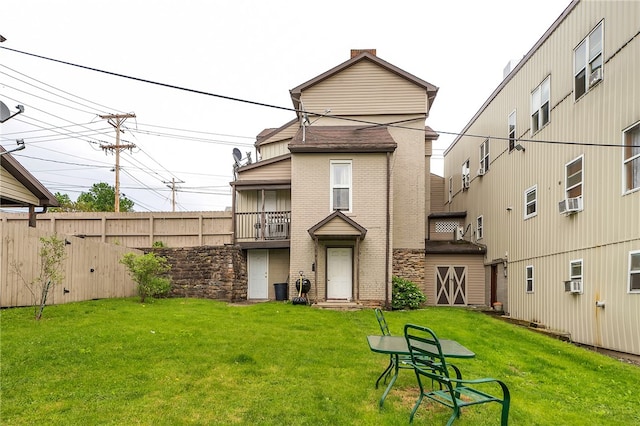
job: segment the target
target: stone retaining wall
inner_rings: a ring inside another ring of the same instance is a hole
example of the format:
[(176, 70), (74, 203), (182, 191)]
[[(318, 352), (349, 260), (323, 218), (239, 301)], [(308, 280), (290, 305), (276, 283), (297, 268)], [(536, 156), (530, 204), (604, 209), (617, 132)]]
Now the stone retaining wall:
[(247, 299), (247, 264), (241, 249), (236, 246), (205, 246), (201, 247), (169, 248), (162, 248), (146, 249), (166, 258), (171, 267), (170, 276), (172, 280), (171, 297), (187, 297), (212, 299), (230, 302), (242, 301)]

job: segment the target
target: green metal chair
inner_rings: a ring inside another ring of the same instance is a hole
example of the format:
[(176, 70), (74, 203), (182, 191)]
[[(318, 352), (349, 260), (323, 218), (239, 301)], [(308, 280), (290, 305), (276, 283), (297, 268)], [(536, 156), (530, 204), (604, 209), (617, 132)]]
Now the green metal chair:
[[(451, 408), (453, 412), (447, 423), (450, 426), (460, 416), (462, 407), (493, 402), (502, 404), (501, 425), (506, 426), (508, 422), (508, 416), (510, 404), (510, 394), (507, 386), (501, 381), (491, 378), (468, 380), (463, 379), (459, 368), (451, 364), (447, 364), (438, 339), (434, 332), (428, 328), (411, 324), (406, 324), (404, 330), (405, 336), (411, 355), (411, 365), (415, 372), (419, 387), (420, 395), (410, 414), (410, 423), (412, 423), (414, 416), (424, 397)], [(471, 386), (481, 385), (482, 388), (489, 387), (488, 383), (496, 383), (502, 391), (502, 397), (494, 396), (484, 391)], [(440, 385), (438, 389), (427, 389), (422, 385), (425, 378), (436, 382)], [(450, 377), (450, 369), (455, 372), (455, 377)]]
[[(374, 311), (381, 330), (382, 335), (386, 336), (390, 336), (391, 334), (383, 312), (380, 308), (375, 308)], [(393, 370), (396, 359), (396, 355), (390, 355), (389, 364), (379, 377), (376, 382), (376, 389), (378, 388), (380, 380), (384, 378), (383, 382), (385, 385), (387, 381)], [(410, 364), (411, 359), (410, 356), (397, 355), (398, 363), (399, 363), (398, 368), (413, 368)]]

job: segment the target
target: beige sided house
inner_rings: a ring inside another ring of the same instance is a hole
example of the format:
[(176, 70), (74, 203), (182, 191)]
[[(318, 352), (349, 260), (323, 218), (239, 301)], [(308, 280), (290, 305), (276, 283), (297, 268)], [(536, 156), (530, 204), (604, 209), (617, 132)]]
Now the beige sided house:
[(487, 288), (492, 289), (492, 301), (502, 302), (506, 311), (513, 317), (569, 334), (574, 342), (640, 355), (640, 73), (640, 2), (573, 1), (516, 67), (505, 71), (505, 78), (445, 153), (445, 212), (465, 212), (463, 239), (486, 246), (484, 265)]
[(391, 298), (391, 279), (393, 274), (412, 273), (420, 284), (424, 281), (424, 253), (431, 188), (430, 161), (432, 141), (438, 136), (424, 125), (438, 90), (435, 86), (410, 74), (379, 58), (373, 50), (353, 51), (349, 60), (290, 90), (297, 117), (279, 128), (266, 130), (259, 135), (256, 144), (259, 162), (238, 166), (234, 189), (234, 242), (246, 250), (248, 265), (248, 299), (271, 299), (275, 297), (273, 283), (289, 282), (289, 297), (293, 296), (295, 280), (301, 270), (311, 282), (310, 299), (316, 301), (351, 302), (389, 305)]
[(18, 208), (27, 207), (29, 210), (29, 226), (36, 227), (35, 208), (40, 207), (42, 212), (46, 211), (47, 207), (57, 207), (58, 203), (54, 195), (48, 190), (11, 155), (0, 145), (0, 207), (5, 208)]

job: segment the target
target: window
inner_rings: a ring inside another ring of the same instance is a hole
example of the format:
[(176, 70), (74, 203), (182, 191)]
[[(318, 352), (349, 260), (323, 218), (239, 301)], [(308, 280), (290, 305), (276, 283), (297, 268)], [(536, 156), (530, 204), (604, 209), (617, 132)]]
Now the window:
[(526, 292), (529, 293), (533, 293), (534, 291), (534, 280), (533, 271), (534, 267), (531, 265), (527, 266), (526, 267)]
[(565, 167), (566, 171), (565, 182), (565, 188), (566, 198), (573, 198), (582, 197), (583, 193), (583, 157), (581, 156), (568, 163)]
[(570, 263), (570, 277), (569, 277), (571, 281), (577, 281), (582, 282), (583, 276), (583, 263), (582, 259), (578, 259), (580, 260), (572, 260)]
[(516, 132), (516, 111), (513, 111), (508, 117), (508, 132), (509, 148), (509, 152), (510, 152), (515, 148)]
[(478, 240), (482, 239), (483, 237), (483, 217), (482, 215), (477, 217), (476, 229), (477, 231), (476, 236)]
[(640, 251), (634, 251), (629, 253), (629, 292), (640, 293)]
[(623, 168), (624, 180), (623, 192), (629, 192), (635, 190), (640, 189), (640, 123), (638, 123), (633, 126), (624, 132)]
[(470, 184), (470, 177), (469, 175), (470, 171), (469, 160), (467, 160), (463, 163), (461, 172), (462, 180), (462, 186), (463, 190), (469, 188)]
[(548, 77), (532, 92), (531, 99), (531, 133), (534, 134), (549, 122), (550, 102), (550, 77)]
[(478, 174), (482, 174), (486, 173), (489, 169), (490, 162), (489, 151), (489, 139), (486, 139), (480, 146), (479, 160), (480, 168), (482, 171), (482, 173), (479, 172)]
[(453, 177), (449, 177), (448, 196), (448, 202), (450, 203), (452, 202), (453, 192)]
[(574, 50), (574, 99), (577, 100), (588, 91), (591, 87), (599, 82), (602, 78), (603, 55), (602, 51), (603, 47), (603, 24), (602, 20), (592, 31)]
[(331, 192), (331, 211), (336, 210), (351, 211), (352, 199), (352, 164), (350, 160), (333, 160), (331, 163)]
[(524, 219), (527, 219), (537, 215), (537, 185), (534, 186), (526, 190), (524, 194)]

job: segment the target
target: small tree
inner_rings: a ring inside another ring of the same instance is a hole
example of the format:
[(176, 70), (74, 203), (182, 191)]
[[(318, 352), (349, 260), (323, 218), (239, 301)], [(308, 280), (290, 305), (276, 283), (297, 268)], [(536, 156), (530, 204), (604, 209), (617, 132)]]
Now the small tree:
[[(60, 239), (55, 235), (51, 235), (53, 236), (40, 238), (41, 247), (39, 251), (40, 261), (40, 274), (34, 279), (26, 285), (32, 295), (34, 310), (34, 316), (36, 320), (40, 320), (47, 302), (49, 293), (56, 285), (61, 283), (64, 278), (62, 270), (62, 263), (65, 258), (65, 243), (64, 239)], [(14, 265), (21, 278), (25, 281), (20, 272), (20, 265)]]
[(415, 283), (406, 279), (394, 276), (392, 279), (392, 309), (418, 309), (426, 300), (426, 298), (422, 292)]
[(168, 272), (171, 268), (164, 257), (159, 256), (151, 252), (143, 255), (137, 255), (133, 253), (126, 253), (119, 261), (127, 267), (132, 278), (137, 284), (137, 290), (140, 297), (140, 302), (143, 303), (147, 297), (155, 297), (167, 295), (171, 286), (170, 278), (161, 276)]

